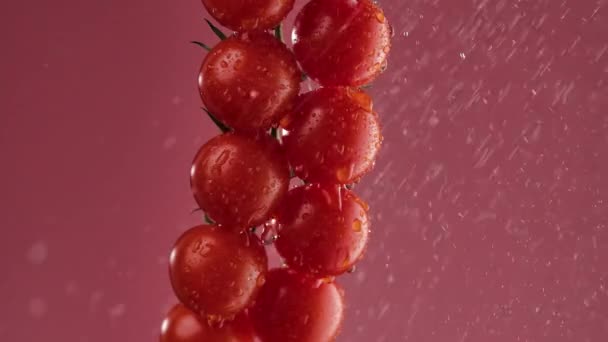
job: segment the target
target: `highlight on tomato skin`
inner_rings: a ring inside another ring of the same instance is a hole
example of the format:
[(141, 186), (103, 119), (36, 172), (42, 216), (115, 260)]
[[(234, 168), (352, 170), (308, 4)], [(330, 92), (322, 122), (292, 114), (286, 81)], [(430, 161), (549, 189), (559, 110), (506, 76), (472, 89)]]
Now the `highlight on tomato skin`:
[(287, 160), (278, 142), (267, 135), (252, 136), (236, 133), (225, 133), (210, 140), (200, 149), (193, 162), (191, 170), (191, 187), (195, 198), (200, 208), (208, 214), (210, 218), (219, 224), (241, 229), (259, 225), (267, 221), (287, 192), (290, 179), (290, 173)]
[(177, 241), (171, 253), (169, 267), (171, 283), (175, 293), (180, 302), (189, 309), (212, 321), (229, 320), (252, 304), (261, 286), (264, 282), (268, 266), (268, 262), (266, 252), (259, 238), (245, 232), (239, 233), (234, 230), (216, 226), (200, 225), (185, 232)]
[(370, 0), (311, 0), (301, 11), (297, 16), (292, 36), (294, 45), (293, 49), (298, 61), (306, 73), (312, 78), (324, 86), (349, 86), (358, 87), (372, 82), (385, 68), (391, 44), (392, 29), (387, 20), (383, 11)]
[(242, 31), (265, 30), (273, 28), (281, 23), (281, 22), (293, 8), (295, 0), (202, 0), (203, 4), (211, 16), (212, 16), (222, 25), (232, 30), (241, 32)]
[(205, 106), (217, 119), (238, 132), (266, 131), (270, 128), (277, 126), (280, 119), (292, 110), (296, 98), (300, 90), (301, 74), (294, 55), (284, 44), (268, 33), (255, 31), (239, 33), (217, 44), (206, 56), (201, 67), (198, 81), (201, 98)]
[(340, 275), (352, 269), (361, 258), (367, 246), (369, 234), (369, 222), (367, 214), (368, 209), (367, 205), (351, 191), (335, 185), (310, 184), (290, 190), (278, 211), (277, 219), (279, 226), (279, 233), (275, 245), (278, 252), (290, 268), (300, 272), (311, 274), (317, 277), (324, 277)]
[(160, 342), (200, 342), (204, 341), (219, 342), (255, 342), (255, 335), (249, 317), (244, 314), (238, 315), (233, 321), (226, 321), (217, 326), (212, 326), (201, 317), (181, 304), (176, 304), (169, 312), (163, 322), (161, 327)]
[(251, 318), (255, 329), (262, 341), (267, 342), (327, 342), (334, 341), (340, 330), (344, 317), (344, 306), (343, 291), (335, 282), (307, 277), (290, 270), (282, 268), (269, 271), (265, 284), (259, 294), (255, 304), (250, 311)]
[(373, 168), (382, 140), (378, 116), (373, 110), (373, 104), (371, 98), (361, 90), (341, 87), (327, 87), (303, 94), (298, 98), (295, 111), (281, 121), (281, 126), (289, 132), (283, 139), (284, 147), (290, 163), (296, 175), (309, 182), (344, 184), (355, 183)]

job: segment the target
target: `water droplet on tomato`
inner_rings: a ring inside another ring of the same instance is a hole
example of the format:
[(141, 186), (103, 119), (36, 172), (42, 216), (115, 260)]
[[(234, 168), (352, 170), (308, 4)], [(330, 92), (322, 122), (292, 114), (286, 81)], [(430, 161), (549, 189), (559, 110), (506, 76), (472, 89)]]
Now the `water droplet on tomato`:
[(321, 151), (317, 151), (315, 154), (315, 159), (321, 164), (323, 164), (325, 159), (324, 156)]
[(277, 223), (276, 219), (271, 219), (271, 220), (265, 223), (263, 227), (263, 231), (261, 235), (262, 242), (266, 245), (268, 245), (272, 244), (277, 240), (278, 236), (277, 228)]
[(346, 268), (347, 267), (349, 266), (351, 262), (350, 259), (350, 255), (347, 251), (342, 262), (342, 267)]
[(358, 219), (355, 219), (352, 224), (352, 227), (353, 231), (357, 232), (361, 232), (362, 230), (362, 221)]
[[(348, 96), (358, 104), (365, 110), (370, 111), (372, 110), (372, 102), (373, 104), (371, 97), (365, 93), (361, 91), (355, 90), (349, 90), (347, 93)], [(355, 111), (354, 115), (359, 115)], [(374, 67), (375, 70), (378, 67)], [(379, 63), (378, 66), (380, 65)]]
[(222, 317), (218, 315), (208, 314), (206, 317), (209, 325), (214, 326), (215, 326), (221, 322), (223, 321)]
[(259, 287), (263, 286), (265, 284), (266, 280), (265, 276), (261, 274), (257, 277), (256, 281), (256, 285)]
[(328, 205), (332, 205), (333, 201), (331, 196), (329, 192), (324, 189), (321, 189), (321, 192), (325, 200)]
[[(362, 207), (365, 212), (369, 211), (369, 205), (364, 201), (357, 197), (354, 197), (354, 200)], [(360, 212), (360, 215), (363, 216), (364, 216), (365, 213), (364, 212)]]
[(355, 166), (354, 164), (350, 164), (350, 165), (345, 167), (339, 168), (336, 172), (336, 176), (338, 181), (342, 183), (348, 183), (351, 179), (353, 175)]
[(216, 162), (216, 166), (221, 168), (229, 159), (231, 154), (231, 151), (229, 150), (225, 150), (221, 152), (221, 153), (217, 158), (215, 162)]

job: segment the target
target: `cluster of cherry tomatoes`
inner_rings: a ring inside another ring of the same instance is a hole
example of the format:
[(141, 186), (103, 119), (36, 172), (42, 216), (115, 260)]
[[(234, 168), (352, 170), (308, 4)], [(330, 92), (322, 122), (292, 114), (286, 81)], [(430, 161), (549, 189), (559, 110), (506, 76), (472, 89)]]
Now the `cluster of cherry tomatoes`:
[[(195, 157), (191, 171), (191, 184), (195, 199), (210, 222), (188, 230), (177, 241), (170, 255), (170, 277), (175, 294), (181, 303), (172, 309), (163, 323), (160, 342), (262, 341), (267, 342), (325, 342), (335, 340), (342, 322), (344, 307), (342, 291), (333, 278), (351, 270), (364, 253), (369, 233), (368, 207), (350, 188), (372, 168), (382, 140), (377, 115), (372, 108), (372, 99), (360, 89), (376, 78), (384, 68), (390, 47), (391, 29), (382, 12), (371, 0), (312, 0), (298, 13), (293, 32), (293, 53), (281, 40), (280, 23), (294, 6), (294, 0), (202, 0), (205, 7), (218, 22), (237, 33), (227, 37), (211, 25), (222, 41), (210, 50), (203, 62), (199, 77), (199, 88), (205, 108), (224, 133), (206, 142)], [(286, 267), (270, 270), (264, 243), (273, 242)], [(322, 87), (300, 95), (301, 81), (308, 76)], [(298, 178), (303, 184), (295, 187), (292, 178)]]

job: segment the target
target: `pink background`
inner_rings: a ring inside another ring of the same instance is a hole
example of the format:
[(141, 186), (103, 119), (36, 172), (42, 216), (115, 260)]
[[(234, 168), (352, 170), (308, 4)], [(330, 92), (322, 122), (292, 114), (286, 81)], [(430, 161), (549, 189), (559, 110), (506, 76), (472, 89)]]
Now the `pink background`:
[[(486, 342), (603, 342), (608, 338), (608, 2), (600, 0), (379, 0), (396, 30), (389, 69), (370, 90), (383, 122), (386, 141), (374, 172), (355, 190), (372, 205), (374, 222), (372, 242), (367, 257), (355, 273), (339, 279), (347, 290), (348, 315), (341, 341)], [(44, 341), (62, 342), (155, 341), (164, 313), (173, 302), (167, 275), (167, 253), (180, 232), (199, 221), (188, 185), (189, 164), (198, 146), (218, 132), (201, 113), (195, 80), (204, 51), (187, 43), (193, 39), (215, 42), (201, 21), (206, 15), (199, 1), (92, 1), (4, 1), (0, 6), (0, 232), (0, 340), (15, 342)]]

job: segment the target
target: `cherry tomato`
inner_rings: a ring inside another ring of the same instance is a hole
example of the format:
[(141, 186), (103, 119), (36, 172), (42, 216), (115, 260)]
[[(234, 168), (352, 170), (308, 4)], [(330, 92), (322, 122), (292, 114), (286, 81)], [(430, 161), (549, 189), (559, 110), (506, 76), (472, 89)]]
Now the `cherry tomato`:
[(266, 30), (277, 26), (287, 15), (292, 9), (294, 5), (294, 0), (203, 0), (202, 2), (210, 14), (220, 23), (224, 26), (236, 31)]
[(199, 76), (199, 88), (202, 99), (206, 107), (216, 118), (237, 131), (265, 130), (277, 124), (281, 117), (291, 110), (300, 88), (301, 75), (294, 57), (287, 47), (270, 34), (263, 32), (247, 32), (235, 35), (219, 43), (204, 59)]
[(245, 233), (239, 233), (223, 227), (201, 225), (187, 231), (177, 241), (171, 253), (170, 262), (170, 277), (175, 294), (183, 304), (191, 310), (211, 320), (229, 319), (249, 306), (263, 283), (267, 268), (267, 257), (264, 247), (256, 236)]
[(318, 277), (334, 276), (342, 274), (351, 269), (362, 256), (368, 241), (369, 226), (367, 214), (367, 205), (352, 192), (335, 185), (326, 185), (312, 184), (290, 190), (276, 217), (279, 225), (279, 233), (275, 245), (279, 254), (283, 257), (287, 265), (294, 270), (312, 274)]
[(293, 35), (294, 51), (298, 61), (306, 73), (324, 86), (361, 86), (370, 82), (376, 78), (384, 68), (390, 48), (390, 42), (392, 30), (381, 9), (368, 0), (311, 0), (297, 16)]
[(261, 135), (257, 137), (250, 137), (235, 133), (226, 133), (210, 140), (201, 148), (194, 160), (191, 172), (191, 184), (194, 195), (200, 207), (204, 211), (217, 223), (243, 229), (264, 223), (287, 192), (290, 180), (288, 163), (277, 141), (266, 135)]
[(361, 91), (347, 88), (321, 88), (315, 91), (305, 94), (299, 98), (295, 112), (282, 120), (283, 127), (287, 129), (289, 133), (283, 140), (289, 160), (297, 176), (311, 182), (320, 182), (344, 184), (356, 182), (373, 167), (382, 139), (377, 114), (372, 111), (372, 102), (370, 97)]
[(333, 341), (338, 334), (343, 318), (344, 305), (342, 291), (335, 283), (307, 278), (286, 269), (276, 269), (269, 272), (265, 283), (251, 312), (251, 316), (255, 330), (264, 342), (326, 342)]
[(205, 320), (181, 304), (178, 304), (172, 308), (163, 322), (161, 330), (160, 342), (200, 342), (204, 341), (217, 342), (253, 342), (255, 335), (249, 319), (246, 315), (240, 315), (233, 321), (222, 322), (221, 326), (213, 327), (208, 324)]

